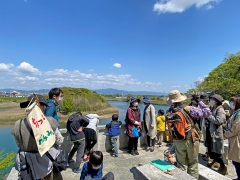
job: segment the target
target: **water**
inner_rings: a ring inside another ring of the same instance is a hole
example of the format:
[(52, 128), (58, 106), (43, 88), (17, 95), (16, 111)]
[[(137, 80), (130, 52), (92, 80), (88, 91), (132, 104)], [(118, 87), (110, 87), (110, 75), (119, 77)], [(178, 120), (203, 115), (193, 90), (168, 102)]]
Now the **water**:
[[(118, 108), (119, 114), (119, 120), (120, 120), (124, 123), (125, 123), (124, 120), (125, 120), (126, 112), (129, 106), (129, 103), (128, 102), (114, 101), (108, 101), (109, 104)], [(156, 113), (157, 113), (159, 109), (163, 109), (166, 113), (166, 111), (169, 107), (168, 106), (154, 105), (153, 106), (155, 107)], [(102, 120), (101, 120), (99, 124), (100, 125), (104, 125), (108, 124), (111, 120), (111, 118), (106, 119)], [(141, 116), (144, 116), (143, 115), (143, 113), (145, 106), (144, 104), (139, 104), (139, 107), (141, 111)], [(143, 117), (140, 117), (142, 118), (143, 118)]]
[[(18, 148), (16, 145), (14, 138), (11, 134), (12, 127), (1, 127), (0, 130), (0, 151), (4, 149), (4, 153), (7, 153), (13, 151), (13, 152), (17, 152)], [(128, 102), (112, 101), (108, 101), (110, 105), (117, 107), (119, 112), (119, 120), (120, 120), (124, 123), (126, 112), (129, 106), (129, 104)], [(154, 105), (156, 112), (160, 109), (162, 109), (165, 111), (166, 111), (168, 107), (166, 106)], [(111, 118), (109, 118), (100, 121), (99, 125), (105, 125), (111, 121)], [(143, 104), (139, 104), (139, 107), (141, 111), (141, 115), (143, 115), (143, 111), (145, 107)], [(9, 172), (11, 168), (9, 168), (4, 172)]]

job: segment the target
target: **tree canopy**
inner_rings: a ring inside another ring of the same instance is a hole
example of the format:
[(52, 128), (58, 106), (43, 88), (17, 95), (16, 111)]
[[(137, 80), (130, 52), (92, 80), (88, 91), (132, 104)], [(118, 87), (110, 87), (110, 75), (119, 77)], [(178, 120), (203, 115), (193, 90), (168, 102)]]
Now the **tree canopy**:
[(209, 74), (199, 86), (197, 87), (199, 91), (204, 92), (209, 92), (219, 94), (225, 99), (229, 99), (232, 96), (236, 95), (240, 95), (240, 52), (235, 53), (237, 54), (232, 54), (226, 55), (225, 59), (224, 60), (219, 66), (212, 70)]

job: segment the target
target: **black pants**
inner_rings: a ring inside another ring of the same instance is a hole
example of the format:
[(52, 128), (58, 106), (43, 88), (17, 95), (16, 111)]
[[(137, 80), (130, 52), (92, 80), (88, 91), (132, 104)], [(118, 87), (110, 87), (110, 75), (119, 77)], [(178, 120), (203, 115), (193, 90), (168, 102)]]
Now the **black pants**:
[(130, 153), (132, 150), (137, 150), (138, 144), (138, 137), (132, 138), (129, 137), (129, 140), (128, 149)]
[(219, 163), (221, 167), (224, 167), (225, 165), (223, 161), (223, 157), (222, 154), (217, 154), (219, 153), (212, 152), (212, 139), (209, 129), (209, 127), (207, 127), (206, 130), (206, 139), (208, 151), (208, 153), (210, 157), (210, 159), (212, 159)]
[(100, 178), (92, 178), (89, 176), (85, 177), (85, 179), (83, 180), (114, 180), (114, 174), (112, 172), (108, 172), (106, 175)]
[(154, 139), (151, 139), (151, 137), (147, 135), (147, 141), (148, 147), (155, 146), (156, 141), (155, 137)]
[(90, 153), (90, 151), (94, 146), (97, 142), (97, 140), (89, 140), (89, 139), (85, 141), (85, 149), (84, 153), (85, 155)]
[(232, 162), (235, 167), (238, 178), (239, 180), (240, 176), (240, 163), (238, 162), (232, 161)]

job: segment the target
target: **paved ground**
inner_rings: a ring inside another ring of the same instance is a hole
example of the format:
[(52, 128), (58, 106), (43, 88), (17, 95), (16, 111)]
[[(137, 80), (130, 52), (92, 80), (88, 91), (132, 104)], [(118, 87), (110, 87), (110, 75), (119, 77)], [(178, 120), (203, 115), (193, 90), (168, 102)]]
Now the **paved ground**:
[[(134, 179), (134, 175), (135, 167), (141, 164), (148, 164), (150, 161), (158, 159), (162, 159), (163, 161), (163, 151), (168, 148), (165, 144), (161, 147), (156, 147), (154, 152), (147, 152), (143, 149), (139, 150), (140, 155), (138, 156), (133, 156), (129, 154), (126, 153), (126, 151), (120, 151), (119, 153), (119, 157), (115, 158), (110, 156), (109, 153), (104, 153), (104, 167), (103, 169), (105, 174), (110, 171), (114, 173), (115, 177), (116, 180), (132, 180)], [(62, 176), (64, 180), (77, 179), (79, 179), (80, 175), (81, 174), (74, 174), (71, 169), (73, 165), (74, 164), (70, 164), (70, 166), (67, 170), (62, 173)], [(230, 162), (228, 166), (229, 175), (227, 176), (232, 179), (237, 177), (236, 176), (235, 170), (231, 162)], [(205, 148), (201, 142), (200, 147), (199, 162), (204, 165), (206, 165), (206, 162), (202, 160), (201, 156), (200, 155), (204, 153), (205, 153)], [(71, 147), (71, 142), (67, 142), (63, 149), (65, 149), (69, 150)]]

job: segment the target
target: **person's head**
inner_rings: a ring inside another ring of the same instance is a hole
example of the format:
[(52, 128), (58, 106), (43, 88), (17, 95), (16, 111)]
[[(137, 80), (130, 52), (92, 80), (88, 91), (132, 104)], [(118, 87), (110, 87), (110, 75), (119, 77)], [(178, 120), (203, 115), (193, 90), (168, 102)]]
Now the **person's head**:
[[(26, 108), (34, 102), (35, 102), (35, 100), (34, 95), (30, 95), (27, 100), (28, 101), (22, 102), (20, 104), (20, 108)], [(44, 96), (39, 94), (36, 94), (37, 97), (39, 101), (40, 105), (40, 109), (43, 111), (46, 105), (46, 100)]]
[(187, 97), (185, 94), (181, 93), (177, 90), (174, 90), (170, 92), (168, 98), (166, 102), (169, 106), (172, 105), (175, 107), (181, 106), (183, 101), (184, 101), (188, 98)]
[(113, 114), (112, 116), (112, 120), (115, 121), (119, 120), (118, 119), (118, 114)]
[(150, 105), (151, 102), (149, 98), (150, 97), (144, 96), (143, 101), (144, 105), (146, 106)]
[(188, 105), (191, 106), (198, 107), (198, 103), (194, 100), (191, 100), (191, 103)]
[(205, 105), (209, 105), (209, 98), (208, 94), (202, 94), (201, 96), (200, 94), (200, 99)]
[(236, 95), (238, 96), (231, 97), (230, 100), (230, 104), (231, 110), (232, 108), (235, 112), (236, 111), (240, 109), (240, 95)]
[(96, 170), (100, 168), (103, 161), (103, 155), (101, 151), (93, 151), (94, 152), (90, 153), (90, 156), (89, 161), (92, 166), (92, 168)]
[(160, 116), (164, 115), (164, 110), (160, 109), (158, 112), (159, 117)]
[(82, 116), (82, 113), (79, 111), (75, 113), (79, 116)]
[(55, 101), (55, 102), (60, 101), (64, 100), (63, 99), (63, 91), (59, 88), (53, 88), (49, 91), (49, 95), (48, 93), (49, 97), (49, 99), (51, 99)]
[(214, 107), (221, 105), (222, 105), (223, 99), (223, 97), (221, 95), (215, 94), (211, 96), (210, 97), (210, 105)]
[(135, 97), (131, 97), (130, 102), (130, 106), (135, 107), (137, 107), (139, 102), (140, 102), (140, 99), (139, 99)]

